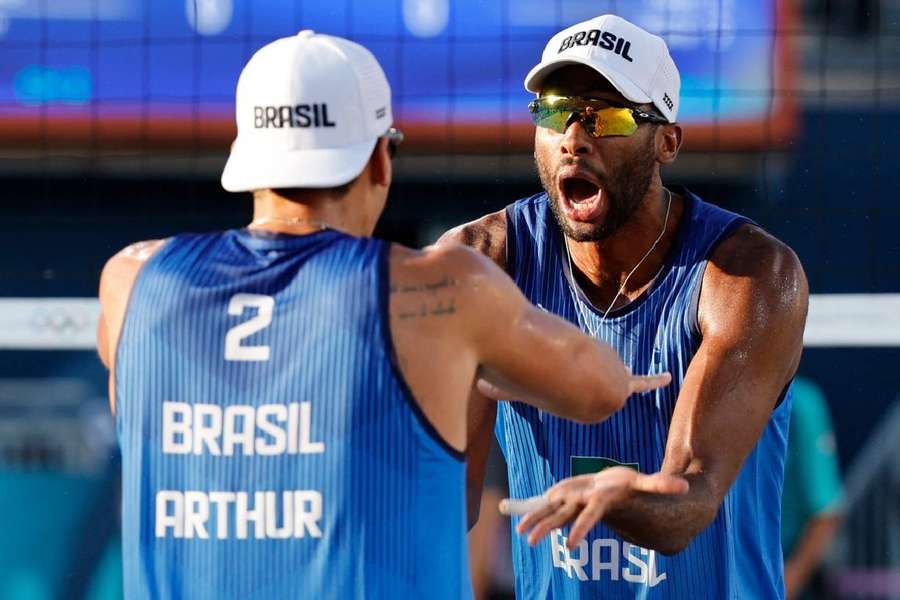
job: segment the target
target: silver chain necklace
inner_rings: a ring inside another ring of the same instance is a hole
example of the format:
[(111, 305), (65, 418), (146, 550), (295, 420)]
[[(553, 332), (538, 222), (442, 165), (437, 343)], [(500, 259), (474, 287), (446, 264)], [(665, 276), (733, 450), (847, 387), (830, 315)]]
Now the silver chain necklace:
[(260, 217), (250, 222), (249, 227), (268, 224), (297, 225), (308, 225), (317, 227), (320, 231), (331, 228), (332, 229), (336, 229), (323, 221), (298, 217), (282, 218), (284, 217)]
[[(630, 278), (653, 252), (665, 234), (669, 218), (672, 201), (672, 192), (667, 188), (663, 188), (667, 191), (668, 199), (665, 220), (661, 231), (648, 250), (624, 279), (612, 301), (604, 312), (602, 318), (605, 320), (618, 299), (623, 293)], [(573, 263), (569, 247), (568, 238), (564, 236), (564, 243), (566, 251), (571, 281), (569, 287), (574, 302), (584, 326), (593, 337), (597, 337), (597, 328), (590, 327), (590, 321), (581, 302), (578, 297), (576, 290), (577, 283), (574, 272)], [(658, 271), (653, 279), (659, 275)]]

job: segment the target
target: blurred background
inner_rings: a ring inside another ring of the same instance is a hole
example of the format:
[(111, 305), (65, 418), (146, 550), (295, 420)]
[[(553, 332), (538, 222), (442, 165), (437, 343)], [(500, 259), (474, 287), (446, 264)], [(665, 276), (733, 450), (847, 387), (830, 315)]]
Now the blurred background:
[[(115, 598), (120, 596), (118, 466), (113, 422), (106, 403), (106, 374), (93, 351), (98, 273), (107, 258), (132, 241), (248, 224), (252, 198), (224, 193), (218, 180), (233, 133), (232, 97), (240, 68), (256, 48), (305, 28), (352, 38), (370, 48), (382, 63), (393, 88), (396, 120), (408, 137), (395, 162), (395, 184), (378, 235), (413, 246), (428, 245), (447, 229), (540, 190), (533, 163), (524, 78), (553, 32), (605, 11), (619, 14), (666, 38), (681, 73), (685, 147), (677, 163), (663, 175), (668, 184), (681, 184), (720, 206), (747, 214), (794, 248), (805, 265), (813, 295), (792, 431), (785, 497), (785, 547), (789, 584), (809, 598), (900, 598), (900, 242), (897, 200), (900, 168), (900, 0), (328, 0), (0, 0), (0, 540), (0, 599)], [(473, 547), (473, 571), (480, 597), (510, 596), (509, 532), (491, 504), (505, 494), (503, 458), (495, 458)]]

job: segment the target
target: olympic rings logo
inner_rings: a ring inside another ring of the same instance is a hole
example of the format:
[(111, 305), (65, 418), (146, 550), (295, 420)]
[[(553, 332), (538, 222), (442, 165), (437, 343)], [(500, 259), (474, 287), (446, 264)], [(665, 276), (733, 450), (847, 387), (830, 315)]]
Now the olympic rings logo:
[(92, 316), (85, 313), (85, 312), (57, 306), (52, 308), (36, 308), (29, 320), (29, 324), (33, 331), (39, 334), (51, 334), (62, 337), (68, 337), (75, 336), (94, 326), (95, 322)]

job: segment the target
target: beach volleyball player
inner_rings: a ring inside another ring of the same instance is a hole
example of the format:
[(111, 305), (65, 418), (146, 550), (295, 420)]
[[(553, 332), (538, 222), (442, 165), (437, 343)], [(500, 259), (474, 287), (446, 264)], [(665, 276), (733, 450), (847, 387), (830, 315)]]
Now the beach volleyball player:
[[(108, 261), (101, 278), (100, 356), (110, 368), (110, 397), (116, 416), (123, 463), (122, 511), (125, 597), (132, 598), (466, 598), (471, 595), (465, 539), (464, 462), (467, 395), (478, 373), (488, 385), (514, 385), (537, 408), (582, 421), (597, 421), (620, 409), (629, 394), (667, 384), (669, 376), (632, 377), (609, 345), (595, 341), (564, 321), (532, 307), (506, 275), (489, 260), (462, 246), (415, 251), (369, 238), (384, 207), (391, 178), (391, 153), (402, 137), (392, 126), (390, 91), (382, 69), (367, 49), (343, 39), (306, 31), (264, 46), (241, 72), (236, 99), (238, 135), (221, 180), (226, 190), (254, 192), (254, 218), (247, 228), (207, 234), (184, 234), (131, 246)], [(660, 492), (684, 492), (687, 483), (671, 476), (648, 476), (638, 484)]]
[[(793, 251), (746, 219), (708, 204), (686, 189), (663, 186), (659, 168), (675, 161), (684, 135), (678, 121), (680, 78), (664, 40), (614, 15), (605, 15), (571, 26), (552, 37), (524, 85), (536, 95), (527, 108), (535, 124), (535, 160), (545, 191), (449, 232), (443, 239), (465, 242), (488, 255), (511, 275), (530, 301), (580, 326), (587, 333), (612, 345), (635, 372), (671, 371), (674, 384), (630, 400), (624, 409), (601, 424), (587, 425), (550, 415), (521, 402), (493, 403), (476, 394), (470, 411), (470, 512), (474, 514), (491, 435), (494, 430), (507, 460), (510, 492), (517, 500), (546, 494), (516, 526), (527, 539), (513, 536), (517, 598), (664, 598), (669, 599), (776, 598), (784, 597), (779, 513), (790, 399), (788, 389), (800, 358), (808, 295), (804, 273)], [(636, 493), (629, 487), (637, 471), (683, 475), (691, 484), (687, 495), (665, 497)], [(602, 478), (591, 475), (613, 464), (620, 468)]]

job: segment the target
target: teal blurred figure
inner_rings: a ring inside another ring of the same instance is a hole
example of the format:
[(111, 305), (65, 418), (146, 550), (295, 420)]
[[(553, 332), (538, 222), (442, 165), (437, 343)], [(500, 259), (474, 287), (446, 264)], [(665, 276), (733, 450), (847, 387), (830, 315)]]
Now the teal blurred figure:
[(784, 552), (786, 596), (787, 600), (811, 597), (809, 583), (825, 554), (839, 526), (843, 511), (843, 490), (840, 478), (835, 439), (825, 397), (819, 387), (809, 380), (799, 377), (793, 382), (793, 397), (782, 503), (782, 543)]

